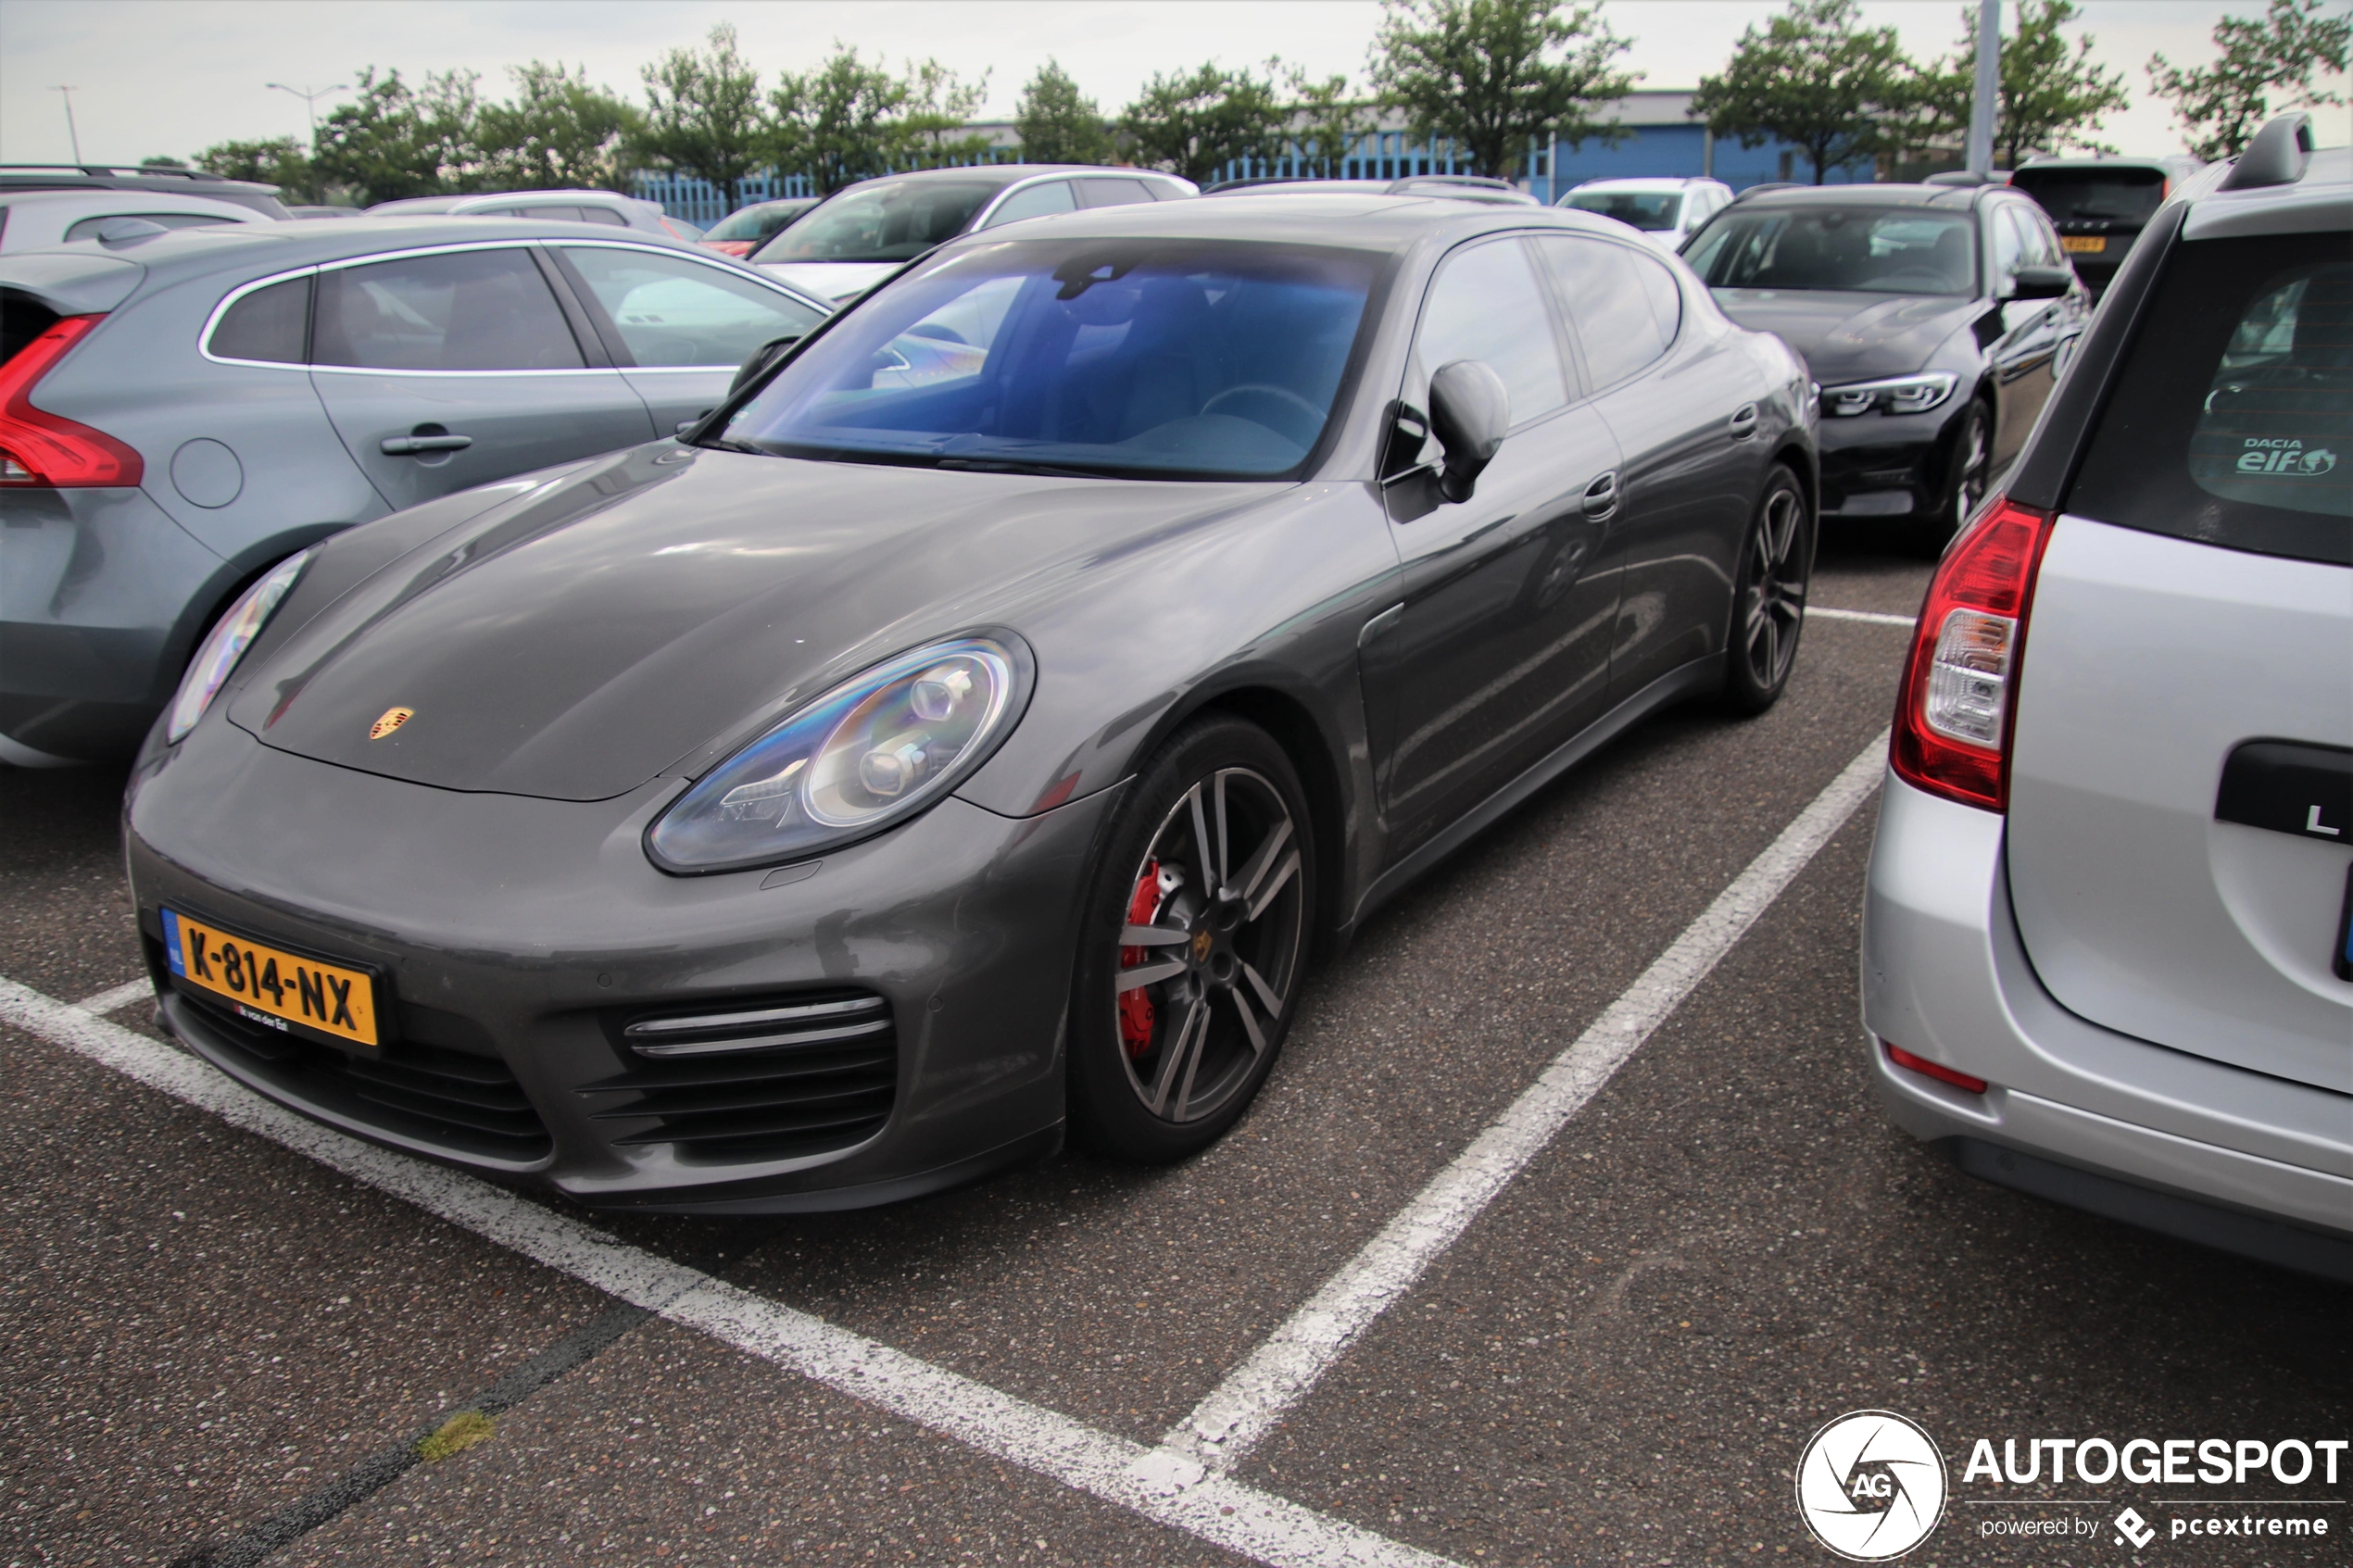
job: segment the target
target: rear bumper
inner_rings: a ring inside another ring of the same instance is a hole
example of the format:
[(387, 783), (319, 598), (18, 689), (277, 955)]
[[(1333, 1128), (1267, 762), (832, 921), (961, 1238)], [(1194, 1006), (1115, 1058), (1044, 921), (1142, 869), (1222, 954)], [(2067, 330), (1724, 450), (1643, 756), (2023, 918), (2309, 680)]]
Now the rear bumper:
[(138, 488), (51, 490), (27, 487), (0, 490), (0, 758), (23, 762), (36, 757), (79, 760), (129, 757), (178, 682), (192, 605), (203, 602), (227, 567)]
[[(2353, 1281), (2353, 1098), (2183, 1053), (2101, 1028), (2059, 1008), (2035, 979), (2013, 923), (2002, 852), (2005, 819), (1915, 791), (1889, 774), (1867, 888), (1862, 954), (1863, 1021), (1870, 1035), (1874, 1085), (1893, 1120), (1918, 1137), (1944, 1146), (1970, 1173), (2082, 1209), (2287, 1266)], [(1989, 1084), (1975, 1095), (1893, 1064), (1881, 1046), (1887, 1043)]]

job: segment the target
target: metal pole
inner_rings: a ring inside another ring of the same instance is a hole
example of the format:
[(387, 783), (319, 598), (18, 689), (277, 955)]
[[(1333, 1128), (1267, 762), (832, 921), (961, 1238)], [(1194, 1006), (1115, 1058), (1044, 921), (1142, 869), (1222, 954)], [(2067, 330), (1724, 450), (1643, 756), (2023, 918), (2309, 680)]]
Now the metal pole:
[(1981, 176), (1989, 174), (1993, 168), (1994, 133), (1998, 105), (2000, 50), (2000, 0), (1979, 0), (1974, 92), (1966, 154), (1968, 171)]
[(70, 103), (70, 94), (75, 88), (69, 84), (60, 84), (52, 89), (59, 92), (63, 97), (66, 116), (69, 125), (69, 139), (75, 164), (80, 165), (82, 159)]
[(316, 127), (315, 98), (333, 93), (346, 90), (347, 84), (338, 84), (318, 89), (297, 88), (275, 82), (265, 83), (266, 88), (286, 92), (304, 100), (308, 116), (313, 144), (316, 142)]

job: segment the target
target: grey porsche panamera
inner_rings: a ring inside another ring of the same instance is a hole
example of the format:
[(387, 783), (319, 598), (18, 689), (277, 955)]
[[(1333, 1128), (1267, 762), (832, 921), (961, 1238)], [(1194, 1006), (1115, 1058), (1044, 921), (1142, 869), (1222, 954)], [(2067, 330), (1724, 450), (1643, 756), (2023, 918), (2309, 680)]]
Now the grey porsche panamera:
[(607, 1207), (741, 1213), (857, 1207), (939, 1188), (1080, 1140), (1113, 1158), (1166, 1161), (1207, 1145), (1241, 1115), (1279, 1051), (1307, 967), (1419, 872), (1647, 713), (1695, 698), (1761, 712), (1790, 677), (1812, 560), (1817, 478), (1812, 387), (1790, 349), (1727, 320), (1691, 274), (1602, 219), (1441, 199), (1331, 194), (1206, 200), (1066, 214), (953, 242), (801, 339), (685, 436), (448, 496), (332, 537), (259, 581), (213, 631), (135, 768), (126, 809), (131, 874), (162, 1019), (186, 1046), (261, 1093), (358, 1135)]

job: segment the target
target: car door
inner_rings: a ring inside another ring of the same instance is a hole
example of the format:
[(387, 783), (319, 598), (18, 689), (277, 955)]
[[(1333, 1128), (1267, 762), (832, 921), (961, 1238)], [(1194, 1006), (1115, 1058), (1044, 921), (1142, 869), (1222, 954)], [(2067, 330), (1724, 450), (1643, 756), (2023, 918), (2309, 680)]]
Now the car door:
[(1994, 232), (1994, 281), (1998, 316), (1996, 335), (1985, 352), (1998, 382), (1998, 410), (1992, 458), (1997, 470), (2020, 451), (2055, 384), (2068, 299), (2015, 300), (2016, 274), (2023, 266), (2065, 265), (2052, 242), (2053, 259), (2046, 262), (2036, 229), (2019, 202), (2002, 201), (1988, 215)]
[(529, 245), (488, 245), (436, 249), (321, 269), (314, 309), (310, 374), (340, 438), (387, 503), (396, 509), (509, 475), (643, 442), (654, 433), (648, 409), (595, 341), (573, 332)]
[(1762, 480), (1764, 455), (1755, 438), (1761, 417), (1756, 370), (1733, 336), (1685, 332), (1686, 306), (1675, 267), (1637, 246), (1594, 236), (1563, 234), (1537, 241), (1547, 274), (1564, 301), (1597, 408), (1622, 447), (1619, 510), (1610, 526), (1604, 566), (1618, 577), (1608, 687), (1613, 704), (1720, 648), (1730, 621), (1730, 593), (1743, 526)]
[[(1508, 236), (1472, 243), (1446, 257), (1425, 297), (1383, 490), (1402, 570), (1400, 604), (1367, 625), (1361, 659), (1380, 798), (1393, 854), (1410, 852), (1566, 740), (1600, 712), (1606, 690), (1608, 633), (1616, 600), (1616, 578), (1594, 568), (1611, 507), (1617, 445), (1591, 406), (1577, 402), (1558, 326), (1524, 238)], [(1431, 466), (1443, 450), (1434, 436), (1423, 437), (1430, 373), (1454, 359), (1480, 359), (1500, 374), (1511, 397), (1511, 432), (1466, 501), (1448, 504), (1439, 496)]]
[(799, 297), (718, 263), (659, 248), (588, 241), (551, 245), (577, 296), (585, 302), (623, 377), (644, 401), (658, 433), (666, 435), (708, 412), (724, 398), (738, 367), (764, 344), (810, 331), (824, 315)]

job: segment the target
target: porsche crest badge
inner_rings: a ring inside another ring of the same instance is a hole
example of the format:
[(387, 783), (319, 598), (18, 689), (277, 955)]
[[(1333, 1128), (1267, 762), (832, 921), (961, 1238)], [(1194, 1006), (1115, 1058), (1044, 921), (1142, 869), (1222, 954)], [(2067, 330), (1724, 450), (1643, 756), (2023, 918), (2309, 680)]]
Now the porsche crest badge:
[(370, 740), (378, 740), (384, 738), (398, 729), (413, 716), (413, 709), (406, 707), (394, 707), (386, 710), (371, 724), (368, 733)]

